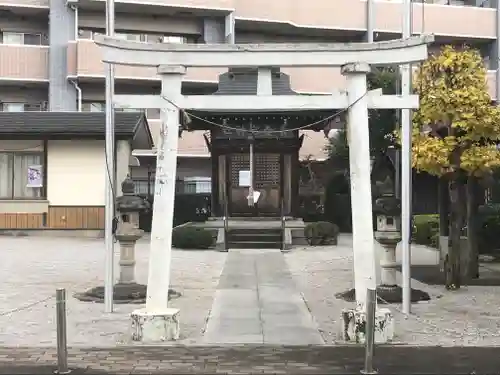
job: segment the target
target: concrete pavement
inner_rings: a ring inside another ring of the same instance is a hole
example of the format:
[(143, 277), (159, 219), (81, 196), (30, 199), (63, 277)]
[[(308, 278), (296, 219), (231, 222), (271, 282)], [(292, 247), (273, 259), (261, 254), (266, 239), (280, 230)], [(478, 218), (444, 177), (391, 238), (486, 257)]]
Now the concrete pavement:
[(224, 266), (203, 338), (204, 344), (265, 344), (298, 345), (323, 344), (324, 340), (318, 330), (318, 326), (297, 289), (295, 283), (286, 263), (283, 254), (278, 250), (253, 250), (231, 250)]

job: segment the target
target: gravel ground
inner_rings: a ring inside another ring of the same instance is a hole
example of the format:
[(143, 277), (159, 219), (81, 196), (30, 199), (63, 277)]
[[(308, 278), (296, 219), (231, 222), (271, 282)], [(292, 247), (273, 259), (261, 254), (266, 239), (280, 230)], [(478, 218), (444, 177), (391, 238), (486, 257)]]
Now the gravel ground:
[[(0, 264), (0, 345), (18, 346), (54, 346), (56, 342), (55, 315), (55, 288), (66, 288), (68, 294), (67, 311), (68, 333), (68, 346), (110, 346), (118, 344), (130, 344), (130, 313), (141, 305), (116, 305), (115, 314), (104, 314), (104, 304), (77, 301), (72, 295), (98, 285), (103, 285), (104, 263), (104, 244), (102, 240), (87, 239), (32, 237), (19, 238), (7, 237), (0, 237), (0, 249), (2, 262)], [(213, 300), (213, 296), (226, 257), (225, 253), (210, 251), (185, 251), (177, 250), (173, 252), (172, 267), (172, 287), (183, 296), (172, 301), (172, 306), (181, 309), (181, 343), (189, 343), (201, 336)], [(138, 283), (146, 283), (149, 243), (142, 239), (136, 246), (136, 275)], [(115, 246), (116, 264), (118, 260), (118, 246)], [(23, 309), (12, 313), (7, 312), (18, 308)], [(118, 264), (114, 269), (118, 274)]]
[[(402, 314), (400, 305), (389, 306), (396, 319), (395, 333), (397, 342), (417, 345), (470, 346), (474, 345), (489, 346), (500, 345), (500, 288), (496, 286), (474, 286), (462, 287), (460, 291), (449, 292), (440, 286), (430, 286), (413, 279), (411, 287), (427, 291), (433, 297), (429, 302), (414, 304), (411, 316), (407, 318)], [(342, 235), (338, 246), (317, 248), (307, 248), (295, 249), (286, 255), (288, 265), (311, 311), (318, 323), (327, 343), (331, 344), (340, 341), (339, 319), (343, 308), (352, 308), (353, 304), (335, 298), (335, 294), (353, 288), (353, 270), (351, 237)], [(436, 251), (415, 247), (412, 253), (412, 264), (435, 264), (438, 260)]]
[[(23, 238), (0, 237), (0, 249), (2, 256), (0, 266), (0, 345), (53, 347), (56, 342), (54, 289), (64, 287), (68, 294), (68, 345), (101, 347), (130, 344), (130, 312), (141, 305), (116, 305), (115, 314), (104, 314), (104, 305), (77, 301), (71, 295), (102, 283), (104, 267), (104, 245), (102, 240), (61, 238), (31, 237)], [(426, 291), (433, 297), (430, 302), (413, 305), (413, 315), (406, 319), (398, 305), (390, 305), (396, 320), (396, 341), (416, 345), (478, 345), (485, 346), (500, 345), (500, 310), (498, 306), (500, 291), (499, 286), (469, 286), (455, 292), (446, 292), (441, 286), (431, 286), (414, 281), (412, 286)], [(342, 235), (338, 246), (321, 248), (298, 248), (285, 255), (289, 267), (314, 316), (318, 323), (327, 343), (337, 343), (339, 339), (339, 318), (342, 309), (352, 307), (351, 303), (336, 299), (335, 294), (353, 287), (351, 238)], [(182, 293), (182, 297), (172, 301), (172, 305), (181, 309), (181, 344), (194, 344), (199, 342), (227, 254), (213, 251), (185, 251), (175, 250), (173, 254), (172, 288)], [(137, 246), (137, 281), (144, 284), (147, 279), (148, 242), (142, 239)], [(435, 264), (438, 258), (433, 250), (414, 248), (414, 264)]]

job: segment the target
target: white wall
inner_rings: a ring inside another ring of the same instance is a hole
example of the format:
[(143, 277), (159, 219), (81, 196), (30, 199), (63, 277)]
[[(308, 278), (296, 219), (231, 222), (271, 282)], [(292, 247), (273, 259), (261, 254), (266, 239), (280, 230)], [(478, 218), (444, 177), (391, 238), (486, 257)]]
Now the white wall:
[(61, 141), (48, 141), (47, 182), (47, 197), (51, 205), (84, 206), (101, 206), (105, 204), (105, 180), (106, 176), (105, 161), (105, 146), (104, 141), (88, 140), (65, 140)]

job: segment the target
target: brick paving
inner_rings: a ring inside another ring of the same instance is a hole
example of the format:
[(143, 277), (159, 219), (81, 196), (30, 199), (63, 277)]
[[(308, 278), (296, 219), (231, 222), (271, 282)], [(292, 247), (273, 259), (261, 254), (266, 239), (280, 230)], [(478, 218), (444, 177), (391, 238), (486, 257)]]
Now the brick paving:
[[(69, 364), (73, 374), (171, 374), (188, 373), (195, 374), (208, 373), (243, 374), (359, 374), (363, 366), (364, 348), (357, 346), (246, 346), (192, 346), (126, 347), (101, 349), (69, 348)], [(378, 346), (375, 353), (375, 366), (381, 374), (500, 374), (499, 348), (483, 347), (432, 347)], [(0, 347), (0, 374), (51, 374), (56, 368), (56, 349)]]

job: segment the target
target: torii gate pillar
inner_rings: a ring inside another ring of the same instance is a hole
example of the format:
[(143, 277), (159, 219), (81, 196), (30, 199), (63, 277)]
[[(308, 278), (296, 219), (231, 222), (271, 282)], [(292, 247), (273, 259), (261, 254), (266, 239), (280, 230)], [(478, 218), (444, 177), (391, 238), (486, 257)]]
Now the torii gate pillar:
[[(369, 141), (369, 135), (367, 85), (367, 75), (370, 71), (370, 65), (363, 63), (352, 63), (342, 66), (342, 74), (346, 76), (348, 97), (349, 104), (347, 122), (347, 133), (349, 149), (350, 182), (351, 194), (353, 247), (356, 308), (343, 311), (341, 323), (342, 337), (347, 341), (364, 341), (364, 332), (360, 328), (365, 326), (367, 289), (376, 290), (377, 286), (376, 273), (377, 269), (373, 228), (371, 180), (371, 163)], [(392, 340), (394, 332), (394, 321), (390, 310), (386, 308), (377, 308), (376, 314), (375, 335), (376, 342), (387, 342)]]
[(162, 104), (160, 136), (157, 148), (157, 166), (155, 180), (155, 185), (150, 249), (146, 304), (144, 309), (137, 310), (132, 313), (132, 337), (133, 341), (156, 342), (179, 340), (180, 333), (179, 309), (169, 307), (168, 302), (170, 282), (173, 217), (175, 196), (179, 119), (179, 110), (173, 103), (180, 100), (181, 94), (182, 78), (186, 71), (186, 67), (159, 65), (158, 72), (161, 78), (161, 96), (168, 98), (173, 102), (164, 100)]

